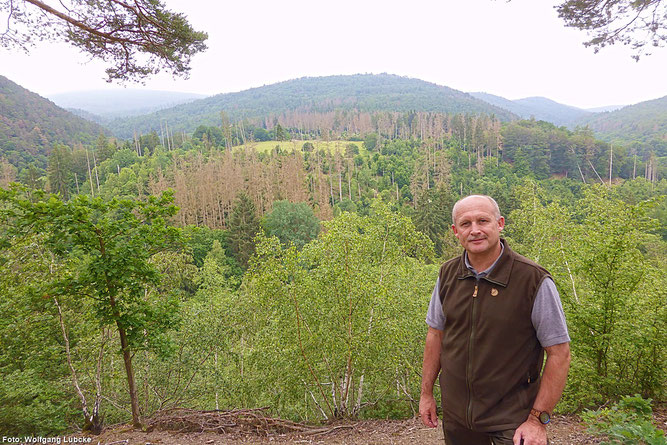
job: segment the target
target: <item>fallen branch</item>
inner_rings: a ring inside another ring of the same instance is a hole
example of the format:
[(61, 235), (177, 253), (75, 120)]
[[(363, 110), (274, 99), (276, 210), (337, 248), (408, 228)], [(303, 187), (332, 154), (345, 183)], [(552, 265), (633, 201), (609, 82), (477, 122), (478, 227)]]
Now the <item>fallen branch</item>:
[(292, 433), (308, 435), (321, 435), (330, 433), (340, 429), (354, 427), (350, 425), (342, 425), (324, 428), (315, 426), (311, 426), (283, 419), (275, 418), (266, 415), (267, 408), (243, 409), (224, 411), (219, 410), (203, 411), (178, 408), (157, 412), (146, 424), (147, 431), (166, 431), (180, 433), (207, 432), (253, 434), (253, 435), (268, 436), (274, 434), (281, 434)]

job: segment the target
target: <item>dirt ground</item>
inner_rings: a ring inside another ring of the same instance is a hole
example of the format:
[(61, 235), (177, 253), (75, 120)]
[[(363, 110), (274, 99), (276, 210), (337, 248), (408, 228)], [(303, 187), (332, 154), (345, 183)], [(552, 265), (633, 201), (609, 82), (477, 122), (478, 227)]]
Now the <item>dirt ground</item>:
[[(338, 445), (418, 445), (444, 445), (442, 428), (433, 429), (424, 427), (419, 419), (397, 420), (378, 420), (343, 422), (322, 427), (307, 433), (273, 433), (259, 432), (261, 434), (200, 432), (194, 433), (180, 433), (168, 431), (152, 431), (148, 432), (134, 431), (130, 426), (120, 426), (106, 430), (99, 436), (86, 436), (93, 440), (89, 443), (104, 445), (147, 445), (151, 444), (170, 445), (202, 444), (207, 445), (223, 444), (236, 445), (259, 444), (263, 445), (275, 443)], [(551, 445), (599, 444), (597, 440), (587, 433), (576, 416), (555, 416), (548, 430)], [(663, 418), (662, 427), (666, 426)]]
[[(107, 428), (98, 436), (76, 434), (63, 437), (64, 444), (119, 445), (187, 445), (191, 444), (214, 445), (218, 444), (233, 445), (301, 444), (348, 445), (444, 445), (442, 428), (426, 428), (418, 418), (403, 420), (383, 420), (341, 421), (325, 425), (311, 426), (265, 416), (266, 411), (260, 409), (217, 412), (177, 410), (147, 421), (145, 431), (136, 430), (127, 424)], [(601, 440), (589, 434), (577, 416), (565, 416), (555, 415), (548, 427), (548, 436), (551, 445), (580, 445), (599, 444)], [(663, 430), (667, 430), (667, 405), (660, 403), (654, 410), (654, 424)], [(223, 432), (210, 432), (215, 430)]]

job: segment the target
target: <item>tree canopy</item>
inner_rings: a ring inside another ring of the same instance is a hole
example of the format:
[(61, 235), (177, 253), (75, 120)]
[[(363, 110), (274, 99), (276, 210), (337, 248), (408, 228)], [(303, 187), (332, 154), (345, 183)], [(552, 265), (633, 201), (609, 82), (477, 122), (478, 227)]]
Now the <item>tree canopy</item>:
[(593, 0), (568, 0), (557, 6), (559, 17), (563, 19), (567, 27), (574, 27), (588, 32), (591, 39), (583, 44), (592, 47), (596, 53), (605, 46), (620, 43), (631, 46), (634, 51), (633, 58), (638, 60), (640, 56), (650, 54), (650, 48), (664, 46), (667, 39), (667, 25), (665, 21), (667, 14), (666, 4), (661, 0), (615, 0), (611, 1)]
[(6, 30), (0, 33), (0, 44), (4, 47), (18, 48), (27, 52), (37, 41), (50, 40), (62, 40), (71, 44), (94, 58), (103, 60), (111, 65), (106, 69), (107, 81), (138, 81), (148, 76), (165, 70), (176, 76), (188, 76), (190, 60), (193, 55), (206, 49), (207, 34), (193, 29), (183, 14), (169, 11), (160, 0), (66, 0), (59, 2), (62, 8), (58, 9), (38, 0), (0, 0), (0, 11), (7, 14)]
[(171, 204), (173, 197), (168, 191), (160, 197), (151, 196), (145, 201), (135, 199), (106, 201), (80, 194), (66, 203), (57, 196), (14, 186), (9, 190), (0, 189), (1, 221), (4, 228), (0, 238), (0, 247), (5, 248), (31, 235), (43, 235), (43, 246), (56, 257), (79, 262), (77, 271), (38, 285), (32, 292), (47, 298), (75, 295), (92, 299), (95, 303), (95, 313), (102, 326), (116, 325), (127, 376), (133, 422), (136, 427), (141, 425), (134, 373), (132, 365), (133, 351), (150, 348), (164, 348), (167, 342), (165, 332), (177, 325), (176, 309), (177, 301), (170, 295), (161, 295), (151, 300), (147, 286), (160, 284), (161, 276), (150, 260), (153, 255), (178, 245), (181, 240), (180, 230), (167, 224), (167, 219), (176, 213), (177, 208)]
[(320, 223), (310, 206), (306, 202), (296, 203), (292, 203), (286, 200), (274, 202), (272, 211), (264, 217), (263, 225), (269, 235), (278, 237), (282, 244), (288, 248), (291, 242), (299, 249), (312, 240), (316, 238), (320, 230)]

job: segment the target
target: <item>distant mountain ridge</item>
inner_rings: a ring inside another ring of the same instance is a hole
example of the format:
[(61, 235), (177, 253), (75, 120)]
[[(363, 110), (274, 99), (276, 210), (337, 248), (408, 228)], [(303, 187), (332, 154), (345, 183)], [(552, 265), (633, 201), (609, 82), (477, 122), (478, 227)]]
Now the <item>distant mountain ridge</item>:
[(205, 98), (205, 95), (191, 93), (151, 90), (123, 89), (121, 90), (103, 90), (79, 91), (49, 95), (48, 98), (61, 107), (87, 118), (85, 114), (80, 112), (90, 113), (99, 122), (105, 122), (115, 118), (141, 115), (200, 99)]
[(79, 142), (83, 143), (93, 141), (97, 138), (100, 133), (106, 133), (105, 129), (99, 125), (81, 118), (57, 106), (50, 101), (22, 87), (3, 76), (0, 76), (0, 155), (16, 166), (25, 165), (31, 162), (35, 162), (41, 167), (46, 167), (46, 157), (55, 143), (60, 143), (72, 146)]
[(116, 119), (107, 125), (118, 137), (130, 137), (134, 132), (147, 133), (154, 130), (159, 131), (161, 121), (166, 121), (172, 130), (190, 132), (200, 125), (220, 125), (220, 111), (226, 112), (232, 119), (247, 118), (261, 118), (292, 111), (315, 112), (327, 112), (336, 110), (383, 111), (424, 111), (448, 113), (476, 113), (493, 114), (501, 120), (512, 120), (519, 117), (511, 112), (475, 98), (466, 93), (422, 80), (387, 74), (359, 74), (319, 77), (305, 77), (233, 93), (220, 94), (136, 118)]
[(595, 114), (579, 122), (580, 125), (587, 125), (603, 139), (609, 141), (627, 142), (632, 141), (641, 141), (645, 142), (656, 141), (667, 148), (667, 96), (664, 97), (624, 107), (615, 111)]
[(567, 105), (561, 104), (550, 99), (542, 97), (531, 97), (515, 100), (511, 100), (498, 96), (487, 93), (479, 92), (471, 92), (470, 95), (494, 105), (508, 110), (524, 119), (528, 119), (533, 118), (550, 122), (556, 125), (572, 127), (584, 118), (590, 116), (593, 112), (574, 107)]
[(609, 106), (605, 106), (592, 108), (585, 109), (588, 111), (595, 113), (609, 112), (618, 110), (629, 105), (607, 105)]

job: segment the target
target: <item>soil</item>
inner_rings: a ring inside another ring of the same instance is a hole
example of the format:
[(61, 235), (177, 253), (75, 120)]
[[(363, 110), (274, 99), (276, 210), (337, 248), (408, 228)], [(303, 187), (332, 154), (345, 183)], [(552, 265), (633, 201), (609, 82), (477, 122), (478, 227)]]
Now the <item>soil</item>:
[[(195, 444), (210, 445), (223, 444), (227, 445), (308, 444), (337, 445), (445, 445), (441, 428), (426, 428), (418, 418), (403, 420), (378, 420), (344, 421), (316, 426), (307, 426), (277, 419), (268, 418), (251, 410), (250, 422), (248, 416), (236, 422), (230, 421), (226, 416), (224, 432), (176, 432), (180, 429), (192, 431), (192, 425), (183, 428), (183, 423), (159, 424), (155, 422), (144, 431), (135, 430), (130, 425), (123, 425), (107, 428), (99, 436), (81, 435), (67, 436), (70, 443), (88, 443), (98, 445), (184, 445)], [(578, 416), (563, 416), (555, 415), (547, 428), (550, 445), (580, 445), (599, 444), (602, 440), (587, 433)], [(665, 430), (667, 426), (667, 406), (661, 404), (654, 412), (654, 422), (658, 428)], [(227, 427), (232, 424), (236, 425), (233, 431)], [(196, 420), (205, 419), (197, 416)], [(302, 427), (303, 431), (295, 431)], [(242, 424), (242, 430), (237, 429)]]

